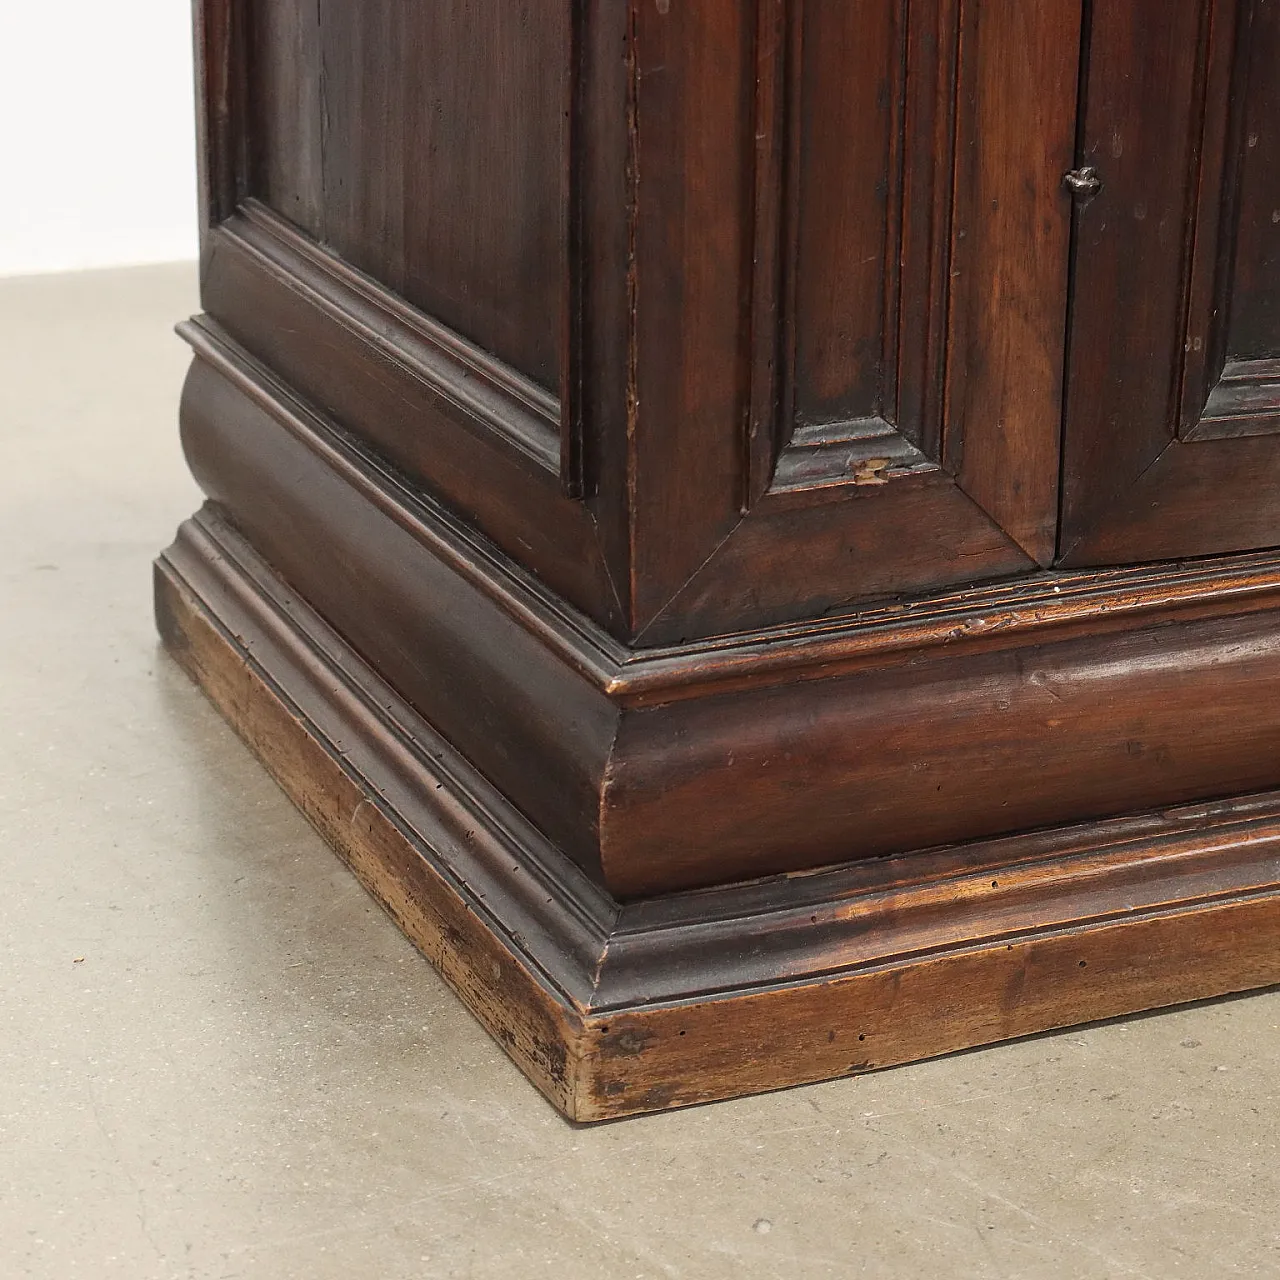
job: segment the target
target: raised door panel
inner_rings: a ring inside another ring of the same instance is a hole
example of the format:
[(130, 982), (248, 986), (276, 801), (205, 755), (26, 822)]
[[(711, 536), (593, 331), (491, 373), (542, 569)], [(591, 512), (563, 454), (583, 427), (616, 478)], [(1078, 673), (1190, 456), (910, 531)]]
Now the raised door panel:
[(426, 5), (397, 0), (257, 0), (249, 9), (250, 136), (257, 153), (250, 193), (414, 305), (552, 391), (560, 392), (568, 270), (567, 140), (571, 58), (570, 5), (539, 0), (434, 0)]
[[(612, 59), (591, 52), (592, 75), (584, 75), (583, 5), (573, 0), (436, 0), (426, 5), (397, 0), (200, 0), (196, 10), (200, 55), (203, 192), (202, 293), (206, 336), (260, 380), (279, 379), (368, 450), (371, 470), (391, 462), (401, 479), (437, 498), (584, 612), (621, 634), (628, 626), (594, 516), (581, 500), (581, 418), (588, 399), (621, 417), (601, 385), (625, 386), (626, 310), (617, 306), (618, 280), (625, 279), (626, 187), (615, 177), (626, 165), (625, 14), (616, 4), (593, 8), (590, 39)], [(588, 215), (594, 254), (608, 241), (610, 271), (592, 274), (589, 290), (577, 270)], [(581, 306), (587, 296), (601, 319), (602, 336), (589, 344), (595, 381), (579, 377), (584, 346)], [(572, 181), (575, 130), (586, 123), (577, 150), (590, 156), (591, 176)]]
[(1082, 565), (1177, 558), (1280, 545), (1280, 209), (1280, 5), (1273, 0), (1177, 0), (1156, 10), (1138, 0), (1095, 6), (1081, 160), (1097, 169), (1103, 186), (1079, 211), (1067, 418), (1062, 543), (1064, 564)]
[(638, 218), (633, 267), (636, 336), (630, 446), (631, 609), (647, 641), (815, 615), (865, 598), (1029, 571), (1054, 557), (1071, 207), (1060, 181), (1074, 154), (1081, 12), (1078, 0), (1026, 5), (1007, 0), (764, 0), (755, 8), (727, 0), (641, 8), (637, 17), (633, 140)]

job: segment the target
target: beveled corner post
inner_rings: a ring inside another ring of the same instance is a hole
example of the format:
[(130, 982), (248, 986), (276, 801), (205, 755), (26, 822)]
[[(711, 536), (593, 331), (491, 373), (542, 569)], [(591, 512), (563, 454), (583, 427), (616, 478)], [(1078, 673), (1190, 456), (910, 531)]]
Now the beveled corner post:
[[(198, 0), (203, 208), (202, 315), (182, 327), (195, 355), (180, 411), (187, 459), (210, 500), (156, 567), (164, 639), (289, 792), (525, 1070), (568, 1115), (593, 1120), (841, 1074), (1094, 1017), (1280, 980), (1275, 936), (1280, 723), (1268, 710), (1280, 663), (1280, 518), (1264, 503), (1205, 522), (1204, 560), (1142, 565), (1144, 554), (1090, 560), (1107, 494), (1088, 405), (1130, 389), (1127, 371), (1096, 358), (1098, 274), (1080, 255), (1098, 213), (1063, 184), (1117, 109), (1145, 123), (1184, 93), (1196, 130), (1167, 143), (1185, 175), (1204, 139), (1245, 137), (1240, 111), (1219, 110), (1245, 39), (1280, 52), (1280, 34), (1244, 0), (1178, 0), (1168, 21), (1199, 35), (1181, 59), (1134, 1), (1087, 27), (1080, 1), (879, 0), (857, 6), (833, 0), (438, 0)], [(1240, 159), (1198, 162), (1196, 194), (1165, 213), (1180, 234), (1126, 241), (1140, 271), (1177, 270), (1196, 301), (1229, 290), (1224, 243), (1246, 207)], [(1240, 359), (1227, 326), (1201, 369), (1171, 329), (1152, 383), (1265, 419), (1265, 361)], [(1134, 90), (1124, 56), (1149, 44), (1169, 57)], [(1178, 408), (1159, 429), (1188, 442), (1206, 433)], [(1113, 301), (1121, 347), (1149, 317)]]

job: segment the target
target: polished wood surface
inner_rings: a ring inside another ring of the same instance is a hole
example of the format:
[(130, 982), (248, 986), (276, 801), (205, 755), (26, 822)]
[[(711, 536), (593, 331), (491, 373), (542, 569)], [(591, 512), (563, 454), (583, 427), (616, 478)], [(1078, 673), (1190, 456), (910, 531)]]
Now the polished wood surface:
[(1082, 136), (1083, 155), (1104, 175), (1104, 191), (1079, 211), (1070, 386), (1065, 425), (1064, 562), (1101, 564), (1217, 553), (1280, 544), (1280, 447), (1275, 435), (1280, 422), (1280, 132), (1276, 125), (1280, 16), (1267, 0), (1218, 0), (1212, 4), (1181, 2), (1158, 10), (1142, 5), (1097, 5)]
[[(207, 310), (252, 352), (622, 640), (654, 645), (850, 608), (867, 599), (1034, 572), (1038, 566), (1132, 563), (1280, 545), (1272, 480), (1280, 334), (1275, 317), (1280, 253), (1272, 102), (1280, 24), (1266, 0), (1178, 0), (1158, 11), (1135, 0), (1108, 5), (798, 0), (682, 5), (551, 5), (433, 5), (419, 14), (391, 0), (354, 9), (318, 0), (202, 4)], [(423, 377), (423, 331), (454, 355), (454, 377)], [(1101, 190), (1074, 203), (1062, 177), (1074, 165), (1096, 169)]]
[(818, 626), (631, 652), (502, 560), (439, 506), (412, 492), (204, 324), (187, 330), (198, 353), (183, 400), (182, 435), (196, 477), (253, 544), (413, 705), (610, 892), (624, 899), (1000, 834), (1280, 784), (1280, 729), (1268, 696), (1280, 673), (1280, 560), (1271, 558), (964, 591)]
[[(199, 0), (203, 314), (182, 328), (195, 354), (181, 409), (184, 449), (210, 504), (161, 564), (161, 618), (170, 642), (281, 778), (546, 1090), (571, 1114), (607, 1116), (810, 1078), (1274, 979), (1273, 802), (1246, 798), (1280, 787), (1280, 731), (1271, 696), (1280, 673), (1280, 127), (1280, 18), (1273, 0), (1043, 0), (525, 1)], [(456, 823), (498, 806), (507, 886), (492, 918), (462, 927)], [(536, 926), (596, 970), (588, 1000), (510, 912), (512, 886), (555, 865), (550, 897), (588, 933)], [(753, 971), (681, 950), (703, 928)], [(441, 782), (411, 744), (433, 734), (452, 773)], [(622, 987), (608, 1044), (590, 1001)], [(506, 949), (517, 975), (497, 993), (481, 971)], [(374, 753), (357, 777), (337, 757), (358, 738)], [(789, 916), (799, 883), (836, 895)], [(269, 653), (242, 638), (273, 615)], [(704, 985), (676, 990), (672, 954)], [(386, 828), (342, 825), (377, 808)]]
[[(559, 388), (568, 274), (564, 167), (570, 76), (569, 6), (529, 0), (437, 0), (420, 6), (397, 0), (255, 0), (247, 9), (250, 72), (247, 128), (251, 190), (310, 235), (415, 306), (549, 388)], [(459, 43), (462, 29), (474, 37)]]
[(850, 1074), (1051, 1028), (1280, 981), (1280, 796), (1276, 793), (850, 866), (619, 907), (566, 859), (214, 516), (187, 525), (157, 568), (157, 611), (165, 642), (296, 802), (533, 1082), (573, 1120), (598, 1121)]

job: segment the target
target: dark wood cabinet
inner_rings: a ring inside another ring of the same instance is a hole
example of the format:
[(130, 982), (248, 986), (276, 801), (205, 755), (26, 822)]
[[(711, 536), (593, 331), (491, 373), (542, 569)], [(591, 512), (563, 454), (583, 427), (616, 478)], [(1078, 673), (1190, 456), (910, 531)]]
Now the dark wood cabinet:
[(196, 354), (181, 410), (186, 454), (210, 501), (158, 563), (158, 610), (165, 639), (307, 812), (532, 1077), (571, 1116), (602, 1118), (858, 1070), (1099, 1016), (1280, 980), (1280, 448), (1280, 4), (1275, 0), (1043, 0), (363, 0), (201, 0), (198, 9), (204, 207), (202, 315), (182, 328)]
[(1070, 389), (1065, 422), (1065, 475), (1061, 544), (1066, 564), (1087, 565), (1198, 556), (1280, 545), (1280, 454), (1270, 437), (1280, 419), (1280, 147), (1280, 9), (1265, 0), (1233, 0), (1211, 5), (1181, 4), (1159, 11), (1138, 4), (1099, 8), (1082, 128), (1083, 155), (1107, 174), (1105, 196), (1083, 206), (1078, 216)]

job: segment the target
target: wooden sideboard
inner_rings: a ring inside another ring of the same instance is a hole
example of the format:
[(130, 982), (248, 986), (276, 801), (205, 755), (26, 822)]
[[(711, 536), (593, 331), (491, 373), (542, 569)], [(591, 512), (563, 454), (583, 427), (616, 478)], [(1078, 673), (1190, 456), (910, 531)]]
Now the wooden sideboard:
[(1280, 981), (1280, 3), (1275, 0), (856, 0), (201, 0), (197, 3), (203, 208), (202, 315), (181, 327), (195, 354), (180, 413), (187, 458), (209, 501), (157, 563), (157, 612), (166, 641), (291, 795), (538, 1086), (572, 1118), (601, 1119), (861, 1071), (1044, 1029)]

